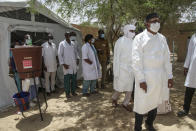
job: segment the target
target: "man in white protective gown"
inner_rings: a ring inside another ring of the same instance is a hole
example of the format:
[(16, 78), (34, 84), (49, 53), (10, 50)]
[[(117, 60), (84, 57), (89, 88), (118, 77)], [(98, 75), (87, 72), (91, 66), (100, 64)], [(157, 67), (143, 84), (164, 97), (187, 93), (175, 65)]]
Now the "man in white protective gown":
[(132, 52), (131, 54), (132, 48), (133, 38), (135, 35), (135, 31), (136, 27), (133, 25), (126, 25), (124, 28), (123, 33), (124, 31), (124, 36), (120, 37), (115, 44), (114, 51), (113, 69), (114, 75), (114, 93), (112, 97), (112, 103), (116, 108), (117, 104), (118, 106), (117, 101), (121, 93), (124, 92), (126, 93), (125, 96), (124, 100), (122, 105), (126, 110), (131, 112), (131, 108), (128, 107), (131, 97), (131, 92), (132, 94), (133, 88), (134, 76), (132, 71), (131, 62), (132, 62), (131, 58)]
[(147, 113), (147, 119), (145, 122), (146, 129), (151, 131), (155, 131), (153, 124), (156, 117), (158, 104), (161, 104), (165, 97), (169, 97), (167, 92), (169, 87), (170, 89), (173, 85), (172, 65), (170, 62), (170, 52), (167, 44), (166, 39), (162, 34), (158, 33), (160, 26), (160, 22), (159, 17), (156, 13), (152, 13), (146, 16), (146, 29), (141, 33), (137, 35), (134, 39), (132, 49), (132, 65), (135, 77), (135, 81), (136, 85), (135, 84), (134, 101), (134, 107), (133, 111), (135, 112), (135, 131), (142, 131), (142, 126), (143, 116)]
[(190, 109), (190, 105), (195, 91), (196, 85), (196, 34), (193, 34), (189, 43), (188, 50), (184, 66), (184, 75), (186, 76), (185, 85), (186, 88), (184, 100), (183, 110), (178, 112), (178, 116), (181, 117), (188, 115)]

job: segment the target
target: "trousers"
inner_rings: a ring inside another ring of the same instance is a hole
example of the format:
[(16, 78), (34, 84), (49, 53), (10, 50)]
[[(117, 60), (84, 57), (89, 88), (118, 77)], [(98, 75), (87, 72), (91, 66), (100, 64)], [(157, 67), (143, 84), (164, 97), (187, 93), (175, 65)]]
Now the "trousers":
[[(125, 99), (124, 97), (123, 105), (127, 106), (129, 103), (131, 99), (131, 93), (133, 92), (129, 91), (131, 92), (127, 91), (125, 94)], [(120, 96), (121, 92), (115, 91), (113, 95), (112, 96), (113, 101), (114, 100), (118, 100), (119, 96)]]
[(70, 95), (70, 91), (73, 95), (75, 93), (76, 87), (76, 74), (66, 74), (68, 75), (64, 75), (64, 86), (66, 95)]
[(89, 88), (90, 88), (90, 92), (94, 92), (95, 90), (96, 85), (97, 81), (98, 80), (84, 80), (83, 83), (83, 89), (82, 90), (83, 94), (88, 93)]
[(102, 70), (102, 74), (101, 83), (101, 87), (103, 87), (106, 79), (107, 67), (107, 61), (103, 61), (102, 63), (101, 61)]
[(195, 91), (195, 88), (186, 87), (185, 95), (184, 99), (184, 103), (183, 107), (184, 111), (186, 111), (188, 113), (190, 109), (190, 105)]
[[(51, 86), (51, 91), (54, 91), (55, 89), (55, 84), (56, 72), (44, 72), (45, 76), (45, 84), (46, 92), (49, 93), (50, 93), (50, 88)], [(49, 80), (50, 77), (51, 83)]]
[[(135, 125), (134, 130), (137, 131), (142, 131), (142, 124), (144, 115), (142, 114), (135, 113)], [(157, 108), (154, 109), (148, 112), (147, 117), (146, 124), (151, 125), (149, 126), (153, 125), (153, 123), (156, 117), (157, 113)]]

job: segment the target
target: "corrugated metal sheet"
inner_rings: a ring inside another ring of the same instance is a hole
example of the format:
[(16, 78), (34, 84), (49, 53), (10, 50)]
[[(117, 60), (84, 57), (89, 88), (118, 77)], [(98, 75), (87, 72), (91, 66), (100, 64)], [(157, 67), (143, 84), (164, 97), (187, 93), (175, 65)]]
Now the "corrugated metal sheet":
[(1, 6), (0, 4), (0, 12), (15, 11), (13, 10), (23, 9), (21, 7), (17, 7), (5, 6)]

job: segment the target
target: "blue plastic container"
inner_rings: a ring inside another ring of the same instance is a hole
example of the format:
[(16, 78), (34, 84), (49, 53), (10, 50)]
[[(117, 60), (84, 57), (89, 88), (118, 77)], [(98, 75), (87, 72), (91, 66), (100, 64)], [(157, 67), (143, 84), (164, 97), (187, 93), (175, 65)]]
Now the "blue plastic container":
[(29, 92), (19, 92), (21, 93), (17, 93), (13, 95), (13, 98), (15, 103), (18, 108), (19, 111), (21, 112), (25, 111), (29, 109), (29, 94), (30, 96)]

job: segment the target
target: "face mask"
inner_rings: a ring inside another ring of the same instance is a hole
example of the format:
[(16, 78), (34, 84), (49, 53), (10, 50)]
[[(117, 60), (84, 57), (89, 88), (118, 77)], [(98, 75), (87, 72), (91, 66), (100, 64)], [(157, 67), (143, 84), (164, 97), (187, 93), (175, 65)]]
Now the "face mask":
[(136, 34), (132, 32), (128, 32), (127, 37), (131, 39), (133, 39), (133, 38), (135, 35)]
[(103, 37), (106, 35), (102, 34), (100, 36), (101, 38), (105, 38)]
[(71, 42), (72, 41), (76, 41), (76, 37), (72, 37), (74, 36), (70, 37)]
[(51, 39), (50, 38), (48, 42), (50, 43), (53, 43), (53, 40)]
[(95, 41), (95, 39), (93, 39), (92, 38), (91, 43), (94, 43)]
[(27, 39), (31, 39), (30, 35), (27, 35)]
[(150, 30), (153, 32), (157, 33), (159, 31), (160, 27), (160, 23), (157, 22), (155, 23), (150, 24)]
[(30, 39), (26, 39), (26, 44), (28, 45), (32, 45), (32, 40)]

